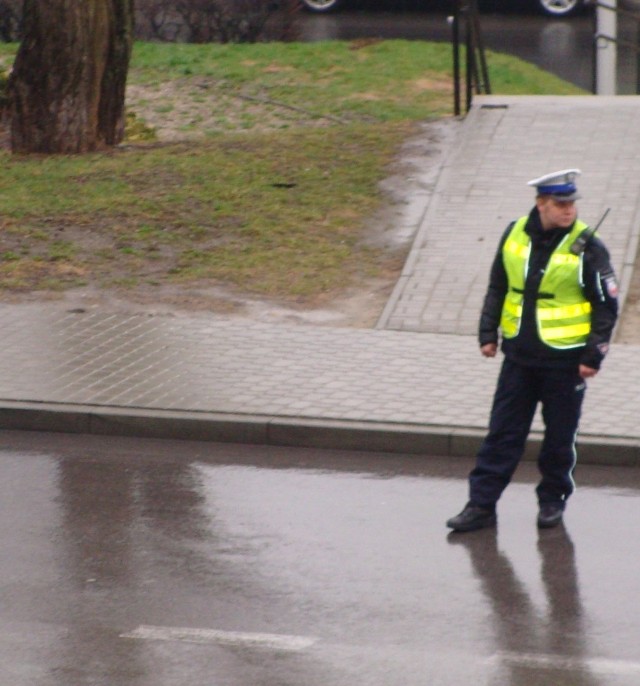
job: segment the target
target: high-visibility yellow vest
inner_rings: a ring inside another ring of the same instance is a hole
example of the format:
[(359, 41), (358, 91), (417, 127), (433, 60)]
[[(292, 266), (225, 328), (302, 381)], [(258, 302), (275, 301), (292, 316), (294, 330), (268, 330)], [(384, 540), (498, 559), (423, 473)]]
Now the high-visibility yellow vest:
[[(591, 328), (591, 305), (585, 298), (582, 286), (582, 254), (574, 255), (569, 248), (587, 225), (578, 219), (571, 232), (565, 236), (551, 255), (540, 284), (536, 302), (536, 318), (539, 337), (546, 344), (553, 348), (564, 349), (579, 347), (585, 344)], [(528, 217), (521, 217), (514, 225), (503, 247), (502, 256), (508, 280), (508, 290), (503, 306), (500, 324), (504, 338), (513, 338), (519, 333), (522, 317), (524, 288), (529, 265), (531, 240), (525, 229)]]

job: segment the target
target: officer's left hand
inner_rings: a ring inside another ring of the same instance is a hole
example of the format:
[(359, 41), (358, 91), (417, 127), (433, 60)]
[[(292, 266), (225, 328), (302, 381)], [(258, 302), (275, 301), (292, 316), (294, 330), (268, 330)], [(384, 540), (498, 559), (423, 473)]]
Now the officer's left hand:
[(496, 356), (497, 352), (497, 343), (489, 343), (484, 345), (480, 348), (482, 356), (491, 358)]
[(598, 370), (582, 364), (579, 367), (579, 374), (581, 378), (585, 379), (593, 377), (597, 374)]

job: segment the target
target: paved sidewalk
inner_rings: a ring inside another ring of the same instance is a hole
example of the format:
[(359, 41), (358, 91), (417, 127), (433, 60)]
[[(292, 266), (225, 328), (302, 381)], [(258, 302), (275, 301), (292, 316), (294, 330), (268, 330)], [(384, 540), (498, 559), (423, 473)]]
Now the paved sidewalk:
[(443, 166), (436, 190), (428, 206), (403, 273), (382, 317), (380, 326), (399, 330), (475, 335), (489, 270), (499, 238), (510, 221), (526, 213), (533, 204), (533, 191), (525, 182), (548, 171), (576, 167), (583, 171), (577, 182), (583, 198), (579, 201), (580, 218), (594, 226), (608, 206), (611, 210), (601, 230), (622, 285), (622, 293), (626, 294), (637, 250), (640, 222), (640, 96), (513, 97), (483, 96), (477, 97)]
[[(238, 318), (127, 314), (98, 311), (65, 311), (46, 305), (0, 305), (3, 339), (0, 355), (0, 427), (264, 443), (278, 445), (308, 445), (453, 455), (472, 455), (484, 433), (499, 360), (482, 360), (477, 351), (475, 327), (490, 261), (498, 239), (508, 220), (529, 209), (533, 199), (525, 181), (555, 168), (581, 167), (581, 217), (594, 222), (606, 206), (613, 207), (603, 231), (626, 292), (638, 240), (640, 159), (640, 98), (585, 98), (478, 98), (471, 113), (461, 122), (420, 222), (406, 269), (375, 330), (258, 323)], [(581, 460), (602, 463), (636, 463), (640, 455), (640, 346), (614, 345), (603, 372), (589, 384), (581, 436)]]

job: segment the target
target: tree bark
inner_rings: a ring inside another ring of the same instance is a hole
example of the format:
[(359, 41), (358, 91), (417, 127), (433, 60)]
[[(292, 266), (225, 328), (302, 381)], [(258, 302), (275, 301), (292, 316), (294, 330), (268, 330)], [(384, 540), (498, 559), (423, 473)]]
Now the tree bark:
[(125, 89), (133, 39), (133, 0), (25, 0), (23, 39), (17, 54), (8, 87), (12, 151), (19, 153), (83, 153), (115, 145), (123, 139)]

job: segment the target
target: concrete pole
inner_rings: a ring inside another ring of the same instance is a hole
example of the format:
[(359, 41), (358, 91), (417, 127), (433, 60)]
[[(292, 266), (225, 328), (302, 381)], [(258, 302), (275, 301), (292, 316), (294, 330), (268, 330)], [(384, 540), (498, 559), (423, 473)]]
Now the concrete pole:
[(616, 95), (617, 91), (616, 79), (617, 75), (617, 16), (616, 12), (617, 6), (617, 0), (607, 0), (606, 6), (598, 4), (597, 9), (596, 76), (596, 95)]

